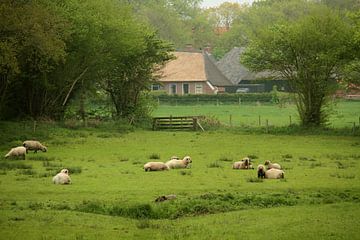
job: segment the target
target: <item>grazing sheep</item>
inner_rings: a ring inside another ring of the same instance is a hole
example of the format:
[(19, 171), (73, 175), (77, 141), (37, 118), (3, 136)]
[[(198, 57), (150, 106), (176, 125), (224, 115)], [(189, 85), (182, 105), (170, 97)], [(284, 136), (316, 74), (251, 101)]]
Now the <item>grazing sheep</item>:
[(247, 157), (244, 158), (240, 161), (233, 163), (233, 169), (253, 169), (252, 164), (251, 166), (250, 159)]
[(258, 178), (265, 178), (265, 166), (261, 164), (259, 164), (257, 168)]
[(265, 172), (265, 178), (270, 179), (277, 179), (284, 178), (284, 171), (282, 170), (277, 169), (273, 168), (270, 169)]
[(47, 147), (43, 145), (38, 141), (30, 140), (28, 140), (23, 142), (23, 146), (26, 148), (26, 152), (28, 152), (28, 150), (34, 150), (34, 151), (36, 154), (38, 150), (40, 150), (44, 152), (47, 152)]
[(18, 147), (12, 148), (5, 156), (5, 158), (14, 157), (20, 157), (24, 160), (25, 160), (26, 150), (26, 148), (22, 146), (20, 146)]
[(158, 171), (169, 170), (169, 168), (165, 163), (161, 162), (149, 162), (144, 165), (144, 170), (147, 171)]
[(54, 176), (52, 180), (54, 184), (69, 184), (71, 183), (71, 179), (70, 178), (68, 169), (63, 169), (55, 176)]
[(154, 200), (156, 201), (154, 202), (163, 202), (163, 201), (176, 199), (176, 195), (172, 194), (170, 195), (166, 195), (160, 196)]
[(274, 169), (272, 168), (279, 169), (280, 171), (281, 167), (278, 163), (271, 163), (270, 160), (266, 160), (264, 164), (266, 167), (267, 165), (267, 169)]
[(182, 160), (172, 159), (170, 161), (166, 162), (166, 164), (170, 169), (177, 168), (187, 168), (190, 162), (191, 163), (192, 161), (190, 156), (185, 156)]

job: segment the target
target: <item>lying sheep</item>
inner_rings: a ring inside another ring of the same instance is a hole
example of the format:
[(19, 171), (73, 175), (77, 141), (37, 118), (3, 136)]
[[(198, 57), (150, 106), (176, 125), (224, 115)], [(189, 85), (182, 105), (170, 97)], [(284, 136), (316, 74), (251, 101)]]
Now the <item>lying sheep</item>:
[(257, 168), (258, 178), (265, 178), (265, 166), (261, 164), (259, 164)]
[(168, 195), (159, 196), (159, 197), (155, 199), (155, 202), (163, 202), (163, 201), (176, 199), (176, 195), (172, 194)]
[(188, 166), (192, 161), (190, 156), (185, 156), (182, 160), (172, 159), (170, 161), (166, 162), (166, 164), (170, 169), (179, 168), (187, 168)]
[(270, 160), (266, 160), (264, 164), (266, 167), (267, 165), (267, 169), (274, 169), (272, 168), (277, 169), (281, 169), (281, 166), (277, 163), (271, 163)]
[(23, 159), (24, 160), (25, 160), (26, 150), (26, 148), (22, 146), (17, 147), (13, 148), (5, 155), (5, 158), (14, 157), (19, 157)]
[(47, 152), (47, 147), (43, 145), (38, 141), (30, 140), (28, 140), (23, 142), (23, 146), (26, 148), (26, 152), (28, 152), (28, 150), (34, 150), (34, 151), (36, 154), (38, 150), (41, 150), (43, 152)]
[(70, 178), (68, 169), (63, 169), (55, 176), (54, 176), (52, 180), (54, 184), (69, 184), (71, 183), (71, 179)]
[(233, 169), (253, 169), (251, 162), (250, 164), (250, 159), (247, 157), (244, 158), (240, 161), (233, 163)]
[(144, 165), (144, 170), (147, 171), (158, 171), (169, 170), (169, 168), (165, 163), (161, 162), (149, 162)]
[(277, 169), (273, 168), (270, 169), (265, 172), (265, 178), (270, 179), (277, 179), (284, 178), (284, 171), (282, 170)]

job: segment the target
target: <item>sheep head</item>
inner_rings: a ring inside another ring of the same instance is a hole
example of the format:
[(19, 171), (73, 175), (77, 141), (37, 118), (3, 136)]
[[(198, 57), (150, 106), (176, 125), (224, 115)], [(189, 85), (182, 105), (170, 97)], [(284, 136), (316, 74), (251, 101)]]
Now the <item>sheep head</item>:
[(67, 174), (67, 176), (69, 172), (68, 169), (63, 169), (62, 168), (61, 173)]
[(191, 157), (189, 156), (185, 156), (183, 160), (186, 164), (186, 165), (192, 162)]
[(270, 160), (266, 160), (264, 164), (265, 165), (269, 165), (270, 164)]
[(46, 146), (42, 146), (41, 149), (42, 152), (47, 152), (47, 147)]

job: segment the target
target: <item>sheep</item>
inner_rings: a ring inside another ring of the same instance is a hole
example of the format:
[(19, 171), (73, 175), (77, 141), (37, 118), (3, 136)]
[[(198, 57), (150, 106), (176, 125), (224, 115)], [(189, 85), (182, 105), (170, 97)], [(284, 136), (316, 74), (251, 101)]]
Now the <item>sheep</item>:
[(182, 160), (172, 159), (170, 161), (166, 162), (166, 165), (170, 168), (168, 169), (181, 168), (187, 168), (190, 162), (191, 163), (192, 161), (190, 156), (185, 156)]
[(26, 148), (22, 146), (20, 146), (18, 147), (12, 148), (5, 156), (5, 158), (14, 157), (20, 157), (24, 160), (25, 160), (26, 150)]
[(278, 163), (271, 163), (270, 160), (266, 160), (264, 164), (266, 167), (267, 165), (267, 169), (273, 169), (271, 168), (279, 169), (280, 171), (281, 167)]
[(265, 172), (265, 178), (270, 179), (277, 179), (284, 178), (284, 171), (282, 170), (277, 169), (273, 168), (270, 169)]
[(165, 163), (161, 162), (149, 162), (144, 165), (144, 170), (147, 171), (158, 171), (169, 170), (169, 168)]
[(233, 163), (233, 169), (253, 169), (251, 162), (250, 164), (250, 159), (247, 157), (244, 158), (240, 161)]
[(70, 184), (71, 182), (71, 178), (70, 178), (68, 169), (63, 169), (55, 176), (54, 176), (52, 180), (54, 184)]
[(265, 166), (261, 164), (260, 163), (257, 167), (258, 178), (265, 178)]
[(34, 150), (34, 153), (37, 153), (38, 150), (41, 150), (43, 152), (47, 152), (47, 147), (43, 145), (38, 141), (30, 140), (28, 140), (23, 142), (23, 145), (26, 149), (27, 154), (28, 152), (28, 150)]
[(166, 195), (160, 196), (154, 200), (156, 201), (154, 202), (163, 202), (163, 201), (176, 199), (176, 195), (174, 194), (169, 194), (171, 195)]

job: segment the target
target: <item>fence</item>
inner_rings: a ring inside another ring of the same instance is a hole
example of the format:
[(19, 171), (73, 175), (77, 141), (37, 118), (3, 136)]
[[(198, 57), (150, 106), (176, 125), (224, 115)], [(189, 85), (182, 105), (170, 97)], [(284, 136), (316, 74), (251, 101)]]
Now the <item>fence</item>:
[(196, 131), (199, 128), (204, 131), (204, 130), (199, 121), (200, 118), (205, 118), (202, 116), (182, 116), (176, 117), (170, 116), (168, 117), (157, 117), (153, 118), (153, 124), (152, 129), (155, 130), (167, 129), (168, 130), (192, 130)]

